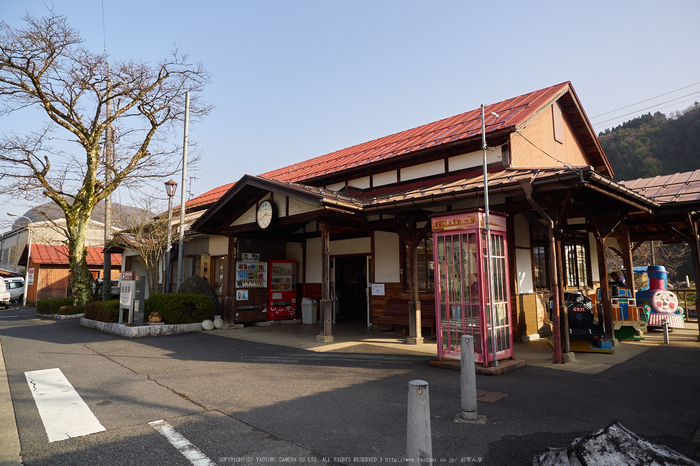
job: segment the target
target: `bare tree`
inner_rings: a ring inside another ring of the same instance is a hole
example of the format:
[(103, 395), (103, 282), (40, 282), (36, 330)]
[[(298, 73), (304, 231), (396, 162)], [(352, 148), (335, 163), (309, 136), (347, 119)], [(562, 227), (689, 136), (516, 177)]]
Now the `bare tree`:
[[(0, 115), (32, 107), (40, 109), (47, 118), (44, 126), (27, 133), (0, 136), (0, 171), (4, 176), (0, 182), (0, 193), (35, 200), (42, 195), (56, 203), (64, 213), (68, 238), (72, 293), (77, 305), (86, 302), (91, 294), (91, 278), (86, 261), (85, 237), (90, 216), (96, 205), (120, 186), (135, 187), (151, 178), (168, 177), (177, 170), (178, 141), (173, 144), (175, 124), (183, 119), (186, 91), (191, 93), (190, 115), (194, 121), (212, 109), (201, 100), (201, 93), (210, 76), (201, 64), (191, 65), (186, 56), (174, 51), (170, 57), (156, 64), (129, 61), (113, 62), (110, 70), (105, 56), (86, 50), (77, 31), (68, 25), (66, 18), (51, 11), (44, 17), (24, 16), (24, 28), (14, 28), (0, 21)], [(111, 125), (114, 129), (115, 156), (108, 166), (100, 155), (106, 130)], [(113, 111), (105, 112), (109, 104)]]
[(161, 266), (165, 258), (168, 239), (168, 230), (174, 227), (168, 221), (167, 215), (163, 215), (153, 218), (142, 216), (130, 218), (128, 223), (135, 225), (126, 230), (117, 233), (112, 237), (111, 245), (124, 249), (136, 251), (142, 264), (146, 270), (146, 276), (149, 294), (155, 294)]

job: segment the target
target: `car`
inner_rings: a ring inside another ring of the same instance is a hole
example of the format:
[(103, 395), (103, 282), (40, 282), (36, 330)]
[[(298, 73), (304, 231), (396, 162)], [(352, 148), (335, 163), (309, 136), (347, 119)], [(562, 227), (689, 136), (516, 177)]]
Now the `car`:
[(10, 294), (5, 285), (5, 281), (4, 280), (0, 280), (0, 305), (7, 309), (9, 308), (10, 300)]
[(5, 285), (10, 294), (10, 302), (23, 302), (24, 294), (24, 287), (25, 289), (24, 279), (20, 277), (14, 278), (4, 278)]

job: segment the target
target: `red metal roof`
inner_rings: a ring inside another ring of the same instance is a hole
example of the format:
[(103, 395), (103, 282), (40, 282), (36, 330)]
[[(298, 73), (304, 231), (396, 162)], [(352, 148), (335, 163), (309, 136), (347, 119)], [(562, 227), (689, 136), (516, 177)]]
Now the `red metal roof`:
[[(293, 182), (308, 180), (335, 172), (361, 166), (428, 148), (476, 137), (481, 134), (480, 108), (468, 112), (347, 148), (262, 174), (261, 177)], [(496, 111), (498, 118), (490, 117), (486, 119), (486, 133), (510, 128), (514, 128), (523, 123), (545, 104), (563, 90), (571, 86), (568, 81), (551, 87), (526, 94), (485, 107), (486, 115)]]
[[(32, 244), (31, 249), (31, 259), (34, 263), (41, 264), (68, 265), (69, 261), (68, 256), (68, 246), (59, 246), (39, 244)], [(91, 246), (87, 248), (87, 261), (88, 265), (102, 265), (104, 262), (104, 257), (103, 248)], [(112, 266), (118, 265), (120, 266), (122, 262), (122, 258), (121, 254), (112, 254), (111, 261)]]

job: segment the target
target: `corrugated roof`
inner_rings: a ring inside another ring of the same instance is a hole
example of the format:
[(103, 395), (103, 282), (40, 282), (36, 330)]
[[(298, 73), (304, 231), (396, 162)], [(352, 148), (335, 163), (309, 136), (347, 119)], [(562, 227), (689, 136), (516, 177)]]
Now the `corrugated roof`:
[(696, 171), (679, 173), (648, 178), (642, 178), (626, 181), (619, 182), (626, 187), (656, 201), (660, 204), (665, 204), (689, 202), (700, 201), (700, 170), (694, 170)]
[[(480, 108), (468, 112), (347, 148), (262, 174), (261, 177), (293, 182), (312, 179), (338, 171), (345, 170), (396, 157), (428, 148), (473, 138), (481, 134), (481, 119)], [(523, 123), (544, 105), (561, 91), (570, 87), (570, 83), (566, 82), (503, 101), (486, 107), (485, 111), (488, 116), (492, 112), (499, 114), (498, 118), (490, 117), (486, 119), (486, 134), (509, 128), (514, 128)]]
[[(32, 244), (31, 249), (31, 259), (34, 263), (41, 264), (68, 265), (69, 261), (68, 256), (68, 246), (59, 246), (39, 244)], [(92, 247), (87, 247), (87, 261), (88, 265), (104, 265), (103, 247)], [(111, 262), (112, 266), (121, 265), (122, 261), (122, 254), (114, 254), (111, 258)]]

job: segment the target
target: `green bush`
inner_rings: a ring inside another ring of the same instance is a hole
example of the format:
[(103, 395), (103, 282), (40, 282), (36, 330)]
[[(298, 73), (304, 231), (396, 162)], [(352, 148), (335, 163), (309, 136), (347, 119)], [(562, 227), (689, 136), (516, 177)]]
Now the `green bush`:
[(84, 317), (88, 319), (104, 322), (118, 322), (119, 316), (119, 307), (120, 301), (118, 300), (102, 301), (96, 301), (86, 304), (84, 309), (85, 315)]
[(151, 312), (156, 312), (160, 313), (163, 322), (167, 324), (178, 324), (202, 322), (203, 320), (210, 319), (214, 316), (215, 304), (212, 298), (203, 295), (183, 293), (152, 294), (145, 302), (145, 307), (144, 318), (146, 321)]
[(77, 314), (84, 313), (84, 306), (66, 305), (68, 306), (61, 306), (56, 313), (56, 314), (63, 315), (73, 315)]
[(44, 299), (40, 300), (36, 303), (37, 311), (40, 314), (51, 315), (59, 313), (59, 309), (63, 306), (73, 306), (73, 298), (52, 298), (50, 299)]

